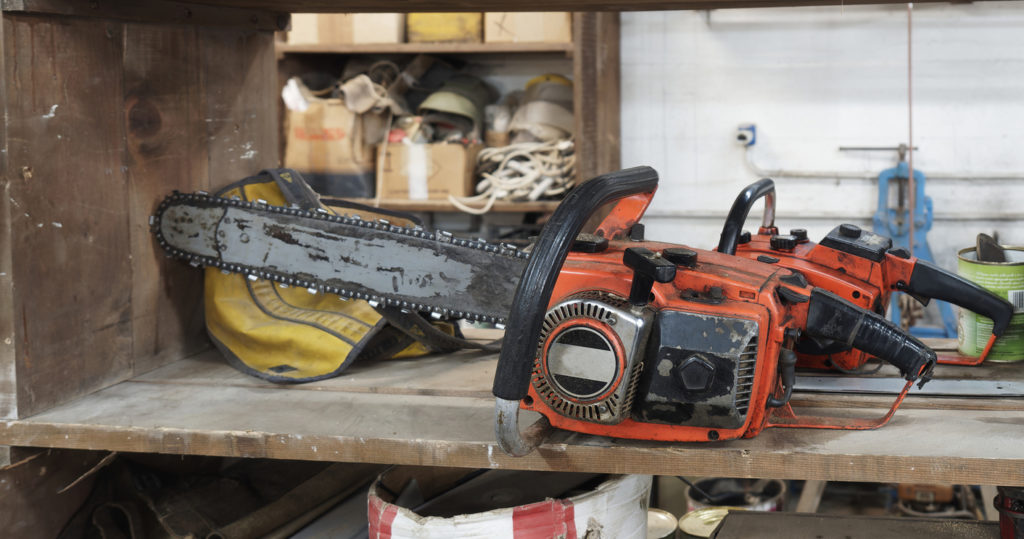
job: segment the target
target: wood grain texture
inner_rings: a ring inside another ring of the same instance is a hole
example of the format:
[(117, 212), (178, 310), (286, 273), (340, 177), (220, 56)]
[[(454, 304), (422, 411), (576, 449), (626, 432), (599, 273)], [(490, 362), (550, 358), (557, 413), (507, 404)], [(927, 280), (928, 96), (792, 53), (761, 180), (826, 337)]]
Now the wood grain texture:
[(198, 34), (202, 53), (201, 75), (205, 94), (204, 119), (208, 144), (208, 161), (210, 185), (214, 189), (256, 173), (261, 169), (278, 165), (279, 137), (280, 128), (277, 123), (278, 88), (273, 38), (269, 33), (244, 30), (225, 32), (207, 28), (198, 28)]
[(148, 225), (148, 219), (161, 199), (174, 189), (186, 192), (209, 188), (208, 163), (203, 88), (200, 74), (201, 52), (195, 29), (191, 27), (130, 24), (125, 26), (127, 47), (124, 53), (124, 101), (125, 163), (129, 181), (131, 247), (132, 251), (132, 343), (133, 373), (144, 372), (197, 351), (205, 346), (201, 296), (202, 272), (165, 257), (162, 249), (156, 246)]
[(571, 54), (573, 50), (573, 42), (559, 43), (555, 42), (461, 43), (388, 43), (358, 44), (293, 44), (278, 42), (275, 49), (280, 53), (376, 54), (478, 54), (544, 52)]
[(6, 537), (58, 537), (62, 529), (89, 496), (96, 478), (92, 476), (82, 477), (109, 453), (63, 450), (43, 452), (30, 459), (17, 460), (10, 465), (0, 468), (0, 527)]
[(206, 347), (201, 314), (201, 273), (166, 259), (153, 246), (147, 219), (161, 198), (174, 189), (193, 190), (228, 183), (277, 163), (273, 37), (270, 32), (230, 26), (157, 25), (111, 20), (4, 12), (2, 20), (4, 124), (0, 224), (0, 273), (0, 416), (23, 417), (173, 361)]
[[(8, 138), (5, 124), (2, 132), (4, 136), (0, 136), (0, 417), (17, 417), (17, 379), (16, 375), (17, 351), (17, 342), (14, 323), (14, 315), (13, 246), (12, 227), (13, 213), (16, 209), (10, 195), (11, 182), (7, 174), (9, 168), (8, 159)], [(0, 69), (0, 111), (4, 118), (9, 118), (6, 96), (8, 75), (6, 69)], [(0, 58), (6, 58), (10, 51), (5, 36), (4, 12), (0, 12)]]
[(461, 12), (498, 11), (638, 11), (661, 10), (697, 10), (758, 7), (848, 5), (903, 3), (890, 0), (556, 0), (552, 1), (534, 0), (517, 1), (509, 0), (377, 0), (370, 2), (355, 0), (195, 0), (191, 3), (259, 9), (277, 9), (295, 13), (316, 12), (333, 12), (338, 13), (361, 12)]
[(261, 11), (213, 6), (164, 0), (147, 0), (143, 2), (132, 0), (92, 0), (88, 2), (69, 2), (65, 0), (0, 0), (0, 9), (9, 12), (23, 12), (27, 13), (86, 17), (150, 23), (223, 26), (234, 26), (271, 31), (282, 30), (287, 27), (289, 19), (287, 12), (280, 10), (267, 10)]
[(131, 365), (131, 271), (126, 177), (122, 165), (122, 61), (123, 25), (75, 19), (52, 20), (4, 13), (8, 157), (4, 176), (9, 182), (9, 203), (18, 208), (12, 212), (10, 227), (13, 255), (14, 298), (7, 307), (13, 311), (18, 352), (16, 364), (18, 415), (27, 415), (129, 376)]
[(619, 13), (575, 13), (573, 23), (575, 49), (574, 56), (574, 101), (577, 130), (576, 134), (577, 174), (580, 181), (588, 180), (600, 174), (620, 169), (620, 110)]
[[(26, 419), (0, 423), (0, 443), (49, 447), (442, 466), (602, 472), (773, 477), (810, 480), (947, 482), (977, 484), (1024, 485), (1024, 455), (1019, 450), (1024, 410), (902, 408), (888, 426), (874, 431), (847, 432), (771, 428), (754, 439), (715, 443), (676, 444), (607, 439), (558, 431), (540, 450), (524, 458), (507, 458), (493, 442), (493, 400), (489, 397), (494, 355), (466, 353), (415, 360), (357, 364), (345, 376), (313, 384), (294, 386), (276, 385), (238, 374), (212, 353), (188, 359)], [(882, 409), (852, 410), (852, 413), (881, 414)], [(847, 410), (818, 410), (814, 412), (851, 413)]]
[[(419, 200), (397, 199), (380, 199), (378, 207), (396, 210), (409, 211), (450, 212), (456, 213), (461, 212), (447, 200)], [(495, 202), (490, 212), (496, 213), (538, 212), (551, 213), (559, 206), (559, 201), (536, 201), (532, 202)], [(347, 200), (366, 205), (374, 205), (378, 200), (370, 198), (354, 198)]]

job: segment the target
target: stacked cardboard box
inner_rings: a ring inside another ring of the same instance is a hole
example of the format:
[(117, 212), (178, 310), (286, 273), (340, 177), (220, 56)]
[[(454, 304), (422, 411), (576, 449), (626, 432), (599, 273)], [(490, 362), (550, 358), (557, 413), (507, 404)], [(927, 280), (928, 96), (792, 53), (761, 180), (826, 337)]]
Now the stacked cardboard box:
[(571, 22), (571, 14), (566, 12), (489, 12), (484, 15), (484, 42), (491, 43), (526, 42), (567, 43), (572, 41)]
[(288, 33), (287, 42), (293, 44), (361, 44), (400, 43), (404, 42), (405, 19), (402, 13), (380, 13), (377, 14), (292, 14), (292, 28)]

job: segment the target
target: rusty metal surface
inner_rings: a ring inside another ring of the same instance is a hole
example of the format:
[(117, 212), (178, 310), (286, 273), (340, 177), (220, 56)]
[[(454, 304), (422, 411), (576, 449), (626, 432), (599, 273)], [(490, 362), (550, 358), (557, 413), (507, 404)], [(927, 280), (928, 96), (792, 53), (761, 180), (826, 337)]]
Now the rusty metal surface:
[(443, 316), (502, 323), (509, 312), (511, 301), (529, 255), (512, 246), (456, 238), (445, 232), (431, 233), (417, 227), (400, 227), (384, 221), (370, 221), (330, 214), (213, 197), (203, 194), (175, 194), (165, 200), (151, 222), (158, 241), (170, 254), (199, 266), (210, 266), (246, 275), (251, 279), (266, 279), (309, 289), (311, 293), (329, 293), (416, 311), (428, 311)]

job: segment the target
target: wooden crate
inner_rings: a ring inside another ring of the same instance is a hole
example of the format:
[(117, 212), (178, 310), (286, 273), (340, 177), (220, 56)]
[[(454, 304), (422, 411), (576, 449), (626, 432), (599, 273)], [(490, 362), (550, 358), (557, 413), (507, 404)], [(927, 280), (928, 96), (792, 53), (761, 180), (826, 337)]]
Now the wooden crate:
[[(31, 12), (32, 2), (26, 10), (2, 12), (0, 96), (7, 120), (0, 135), (3, 181), (0, 202), (0, 417), (26, 417), (207, 348), (202, 319), (201, 272), (164, 258), (148, 231), (148, 216), (171, 190), (211, 189), (276, 164), (278, 151), (276, 68), (272, 33), (278, 21), (272, 14), (236, 9), (202, 7), (165, 14), (155, 7), (153, 13), (97, 7), (98, 19)], [(135, 22), (131, 19), (153, 17), (166, 23)], [(61, 7), (69, 15), (90, 7)]]
[(489, 12), (484, 14), (484, 43), (512, 43), (533, 42), (564, 43), (572, 41), (571, 20), (571, 13), (565, 12)]

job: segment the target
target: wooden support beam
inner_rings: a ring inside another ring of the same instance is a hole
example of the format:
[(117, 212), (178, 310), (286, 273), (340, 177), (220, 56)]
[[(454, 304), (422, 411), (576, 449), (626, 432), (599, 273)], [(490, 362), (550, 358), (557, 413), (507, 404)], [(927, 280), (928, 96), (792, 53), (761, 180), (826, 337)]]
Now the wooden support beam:
[(302, 12), (467, 12), (494, 11), (634, 11), (657, 10), (707, 10), (712, 9), (840, 5), (887, 4), (906, 4), (895, 0), (550, 0), (479, 0), (472, 2), (461, 0), (376, 0), (372, 2), (360, 0), (190, 0), (195, 3), (200, 4)]
[(280, 8), (272, 7), (252, 9), (244, 7), (224, 5), (206, 5), (202, 3), (188, 3), (166, 0), (135, 1), (131, 0), (99, 0), (70, 2), (66, 0), (0, 0), (0, 9), (6, 12), (57, 15), (98, 18), (135, 22), (208, 26), (232, 26), (271, 31), (285, 30), (289, 25), (290, 15)]

